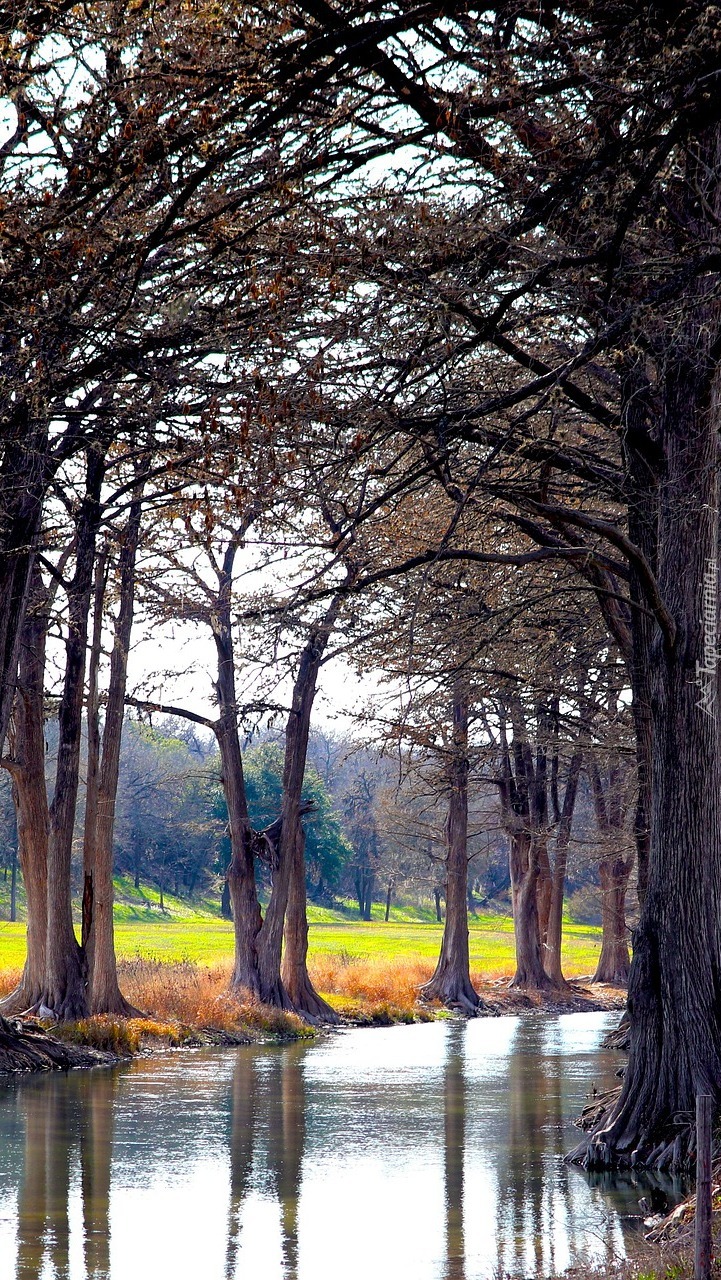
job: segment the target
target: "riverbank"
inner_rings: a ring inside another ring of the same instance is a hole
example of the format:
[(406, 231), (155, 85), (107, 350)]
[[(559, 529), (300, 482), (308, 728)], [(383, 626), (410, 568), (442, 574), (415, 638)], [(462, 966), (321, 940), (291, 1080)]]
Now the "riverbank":
[[(119, 978), (123, 992), (134, 1007), (143, 1011), (143, 1016), (129, 1019), (99, 1015), (59, 1027), (33, 1021), (29, 1030), (36, 1050), (42, 1032), (65, 1045), (110, 1055), (116, 1061), (154, 1050), (207, 1045), (235, 1045), (266, 1041), (286, 1041), (312, 1038), (318, 1031), (297, 1016), (231, 995), (228, 990), (230, 971), (228, 965), (205, 966), (189, 961), (170, 962), (137, 958), (119, 962)], [(451, 1011), (419, 999), (420, 989), (432, 974), (432, 962), (422, 961), (354, 960), (346, 956), (317, 956), (311, 967), (312, 982), (339, 1016), (341, 1027), (374, 1027), (429, 1021), (449, 1016)], [(479, 1016), (495, 1017), (540, 1012), (554, 1014), (622, 1009), (626, 996), (622, 990), (573, 981), (564, 992), (532, 993), (509, 989), (509, 977), (473, 974), (481, 1000)], [(10, 991), (19, 978), (19, 971), (0, 971), (0, 997)], [(52, 1053), (35, 1068), (28, 1064), (28, 1054), (19, 1052), (17, 1071), (52, 1068)], [(59, 1067), (100, 1065), (99, 1059), (56, 1063)], [(8, 1048), (3, 1069), (12, 1071)]]

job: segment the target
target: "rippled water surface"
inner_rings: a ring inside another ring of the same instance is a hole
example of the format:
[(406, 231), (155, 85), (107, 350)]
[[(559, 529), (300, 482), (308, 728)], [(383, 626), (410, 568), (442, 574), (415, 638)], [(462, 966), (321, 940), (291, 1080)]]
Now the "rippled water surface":
[(629, 1182), (594, 1186), (561, 1158), (579, 1137), (571, 1123), (593, 1084), (600, 1090), (613, 1084), (620, 1057), (598, 1048), (603, 1034), (619, 1015), (503, 1018), (337, 1033), (315, 1044), (174, 1053), (141, 1059), (119, 1069), (0, 1083), (0, 1277), (4, 1280), (151, 1280), (339, 1280), (484, 1280), (498, 1270), (525, 1275), (622, 1252), (641, 1190)]

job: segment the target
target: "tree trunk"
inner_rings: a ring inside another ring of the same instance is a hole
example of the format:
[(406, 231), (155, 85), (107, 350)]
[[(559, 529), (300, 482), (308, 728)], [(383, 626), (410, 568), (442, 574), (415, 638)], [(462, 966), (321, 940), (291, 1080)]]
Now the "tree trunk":
[[(637, 355), (625, 372), (622, 385), (623, 417), (622, 444), (629, 492), (628, 519), (629, 536), (642, 553), (652, 572), (657, 573), (658, 555), (659, 472), (660, 457), (657, 443), (649, 431), (648, 424), (652, 418), (648, 381), (643, 354), (639, 362)], [(631, 611), (632, 652), (629, 667), (636, 746), (637, 799), (634, 823), (637, 869), (637, 890), (639, 905), (643, 907), (648, 881), (651, 832), (653, 729), (651, 702), (651, 672), (655, 625), (648, 608), (637, 564), (631, 564), (629, 592), (633, 607)]]
[(630, 960), (625, 913), (625, 899), (631, 867), (622, 857), (612, 854), (600, 862), (599, 870), (602, 898), (602, 944), (597, 967), (592, 979), (596, 983), (605, 983), (617, 986), (625, 986), (628, 981), (630, 970)]
[(553, 867), (552, 888), (545, 953), (545, 965), (546, 971), (554, 986), (560, 989), (567, 985), (562, 972), (561, 959), (563, 908), (568, 852), (571, 836), (572, 824), (583, 757), (582, 752), (578, 751), (571, 757), (564, 795), (564, 800), (555, 842), (555, 855)]
[(14, 701), (21, 635), (28, 600), (35, 546), (40, 525), (44, 498), (50, 478), (48, 463), (48, 433), (45, 427), (31, 425), (26, 402), (19, 398), (10, 422), (5, 424), (5, 438), (0, 476), (0, 642), (0, 755), (4, 745)]
[(114, 943), (113, 900), (113, 847), (115, 816), (127, 679), (127, 666), (134, 612), (136, 556), (141, 522), (143, 480), (135, 488), (126, 526), (123, 532), (119, 560), (119, 604), (114, 633), (95, 810), (87, 843), (86, 882), (90, 901), (87, 934), (87, 954), (90, 994), (90, 1009), (93, 1014), (113, 1014), (129, 1017), (139, 1013), (125, 999), (119, 989)]
[[(234, 924), (234, 963), (230, 986), (232, 990), (259, 997), (260, 991), (257, 964), (256, 940), (261, 924), (261, 913), (254, 871), (252, 835), (246, 797), (239, 737), (235, 720), (234, 691), (234, 677), (230, 672), (233, 682), (233, 697), (232, 714), (225, 697), (221, 702), (221, 715), (216, 734), (220, 749), (223, 785), (228, 812), (231, 848), (231, 860), (227, 875), (227, 880)], [(223, 686), (228, 682), (229, 674), (226, 668), (223, 672)]]
[(547, 946), (549, 925), (553, 894), (553, 878), (548, 849), (548, 838), (538, 839), (538, 872), (537, 889), (539, 928), (542, 946), (544, 953)]
[[(221, 757), (222, 780), (228, 813), (231, 855), (227, 876), (234, 926), (234, 962), (230, 985), (230, 990), (255, 997), (260, 995), (257, 955), (257, 938), (262, 921), (254, 868), (253, 835), (248, 810), (238, 726), (231, 611), (233, 565), (241, 534), (227, 545), (219, 580), (217, 606), (212, 619), (218, 671), (216, 690), (220, 715), (214, 727)], [(244, 523), (241, 533), (248, 531)]]
[[(501, 774), (498, 780), (503, 824), (509, 837), (509, 863), (516, 949), (516, 971), (510, 987), (544, 990), (553, 985), (544, 968), (538, 889), (542, 851), (546, 849), (548, 824), (546, 751), (544, 743), (537, 744), (535, 765), (521, 700), (513, 695), (511, 702), (513, 733), (512, 754), (507, 741), (505, 719), (501, 719)], [(545, 737), (544, 713), (538, 708), (539, 738), (542, 719)]]
[(43, 994), (47, 933), (47, 860), (49, 819), (45, 772), (44, 695), (45, 656), (49, 600), (37, 565), (33, 570), (30, 599), (22, 631), (19, 659), (19, 687), (15, 715), (15, 752), (18, 767), (13, 770), (13, 795), (17, 818), (18, 854), (25, 887), (27, 911), (27, 951), (24, 969), (19, 986), (0, 1002), (0, 1012), (7, 1014), (19, 1013), (37, 1006)]
[(388, 923), (390, 914), (393, 889), (393, 883), (392, 879), (389, 879), (387, 888), (385, 912), (385, 922)]
[[(684, 1163), (692, 1144), (694, 1099), (697, 1093), (711, 1093), (717, 1106), (721, 1087), (721, 816), (717, 641), (719, 418), (719, 376), (714, 346), (719, 330), (717, 303), (699, 307), (686, 330), (675, 323), (673, 353), (666, 356), (663, 413), (660, 426), (666, 469), (659, 500), (658, 585), (667, 614), (656, 614), (664, 628), (651, 652), (654, 761), (652, 778), (651, 853), (647, 891), (635, 940), (629, 984), (629, 1058), (620, 1098), (592, 1135), (572, 1156), (593, 1168), (628, 1163), (664, 1167)], [(708, 165), (699, 176), (703, 183), (721, 171), (720, 140), (716, 130)], [(696, 288), (713, 288), (705, 278)]]
[(339, 1023), (339, 1017), (332, 1008), (315, 990), (307, 971), (308, 928), (306, 904), (305, 867), (304, 851), (305, 837), (299, 816), (296, 828), (296, 847), (289, 889), (284, 938), (285, 943), (281, 974), (284, 987), (293, 1005), (308, 1021), (320, 1023)]
[(592, 981), (625, 985), (629, 978), (630, 962), (625, 917), (625, 897), (628, 882), (633, 865), (633, 857), (624, 860), (621, 850), (624, 835), (623, 806), (620, 799), (621, 771), (617, 762), (610, 768), (608, 782), (608, 802), (605, 795), (600, 771), (596, 762), (591, 760), (589, 769), (598, 829), (607, 849), (598, 866), (602, 897), (602, 945), (598, 965)]
[(443, 923), (443, 918), (441, 906), (441, 890), (435, 886), (433, 891), (436, 915), (437, 923)]
[(75, 936), (72, 917), (71, 881), (71, 856), (78, 787), (88, 619), (95, 552), (95, 538), (100, 516), (99, 498), (104, 469), (102, 453), (93, 447), (88, 452), (86, 492), (77, 520), (74, 577), (68, 592), (68, 619), (64, 684), (59, 713), (58, 759), (54, 795), (50, 810), (50, 834), (48, 846), (48, 908), (45, 988), (42, 1002), (60, 1020), (72, 1020), (88, 1016), (87, 976), (84, 955)]
[(446, 1005), (472, 1015), (478, 1011), (481, 1001), (471, 982), (470, 973), (467, 897), (468, 853), (468, 698), (466, 690), (460, 685), (455, 689), (453, 705), (453, 744), (449, 769), (450, 797), (446, 832), (447, 856), (446, 917), (439, 959), (433, 976), (421, 989), (421, 995), (427, 999), (437, 999)]
[[(301, 657), (295, 682), (291, 709), (286, 727), (281, 821), (277, 865), (267, 912), (258, 939), (258, 957), (262, 999), (267, 1003), (289, 1005), (305, 1016), (336, 1022), (338, 1017), (314, 990), (307, 971), (307, 934), (304, 847), (300, 810), (312, 711), (322, 658), (342, 604), (342, 595), (335, 595), (323, 618), (313, 625)], [(281, 976), (281, 956), (285, 918), (291, 892), (294, 899), (290, 929), (285, 931), (285, 973), (292, 975), (293, 995), (289, 994)]]
[(553, 985), (545, 970), (538, 909), (538, 857), (535, 837), (527, 832), (520, 832), (511, 837), (510, 864), (516, 952), (516, 971), (510, 984), (511, 988), (529, 988), (535, 990), (545, 990)]
[(101, 741), (99, 711), (99, 675), (102, 640), (103, 608), (106, 584), (107, 549), (103, 548), (97, 558), (93, 607), (93, 630), (89, 649), (86, 712), (87, 730), (86, 780), (83, 855), (83, 883), (81, 943), (87, 957), (89, 973), (92, 969), (92, 945), (93, 878), (97, 832), (97, 820)]

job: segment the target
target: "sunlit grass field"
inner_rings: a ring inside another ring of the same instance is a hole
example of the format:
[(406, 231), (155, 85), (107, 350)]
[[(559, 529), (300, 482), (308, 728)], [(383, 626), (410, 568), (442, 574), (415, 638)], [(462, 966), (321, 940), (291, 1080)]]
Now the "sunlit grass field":
[[(129, 919), (128, 903), (119, 904), (116, 919), (116, 944), (119, 958), (142, 957), (170, 961), (188, 960), (211, 967), (231, 962), (233, 951), (233, 925), (209, 914), (192, 913), (184, 902), (182, 915), (176, 914), (174, 900), (167, 899), (168, 915), (161, 914), (157, 907), (136, 913), (142, 918)], [(326, 955), (348, 963), (363, 960), (406, 962), (412, 960), (432, 961), (437, 955), (442, 935), (441, 924), (399, 918), (397, 909), (388, 923), (380, 920), (364, 923), (341, 918), (339, 913), (311, 906), (309, 940), (311, 960)], [(514, 965), (513, 921), (500, 915), (479, 915), (470, 921), (471, 969), (488, 976), (511, 973)], [(600, 948), (601, 930), (593, 926), (565, 923), (563, 961), (567, 976), (588, 975), (594, 970)], [(25, 959), (25, 923), (0, 922), (0, 970), (18, 969)]]

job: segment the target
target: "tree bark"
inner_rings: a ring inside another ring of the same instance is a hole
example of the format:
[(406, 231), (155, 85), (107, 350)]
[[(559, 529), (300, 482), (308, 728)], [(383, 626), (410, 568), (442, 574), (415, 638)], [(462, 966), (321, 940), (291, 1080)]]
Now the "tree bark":
[[(339, 593), (332, 600), (322, 620), (313, 625), (301, 656), (294, 687), (291, 709), (286, 726), (282, 804), (277, 866), (273, 879), (270, 901), (258, 938), (258, 957), (262, 999), (267, 1003), (291, 1006), (305, 1016), (336, 1022), (338, 1016), (314, 990), (307, 971), (307, 930), (305, 884), (304, 840), (301, 823), (301, 802), (312, 711), (322, 659), (342, 605), (343, 595)], [(288, 991), (280, 970), (285, 917), (289, 906), (289, 896), (293, 896), (290, 929), (285, 931), (285, 962), (282, 973), (291, 980), (292, 993)]]
[[(623, 424), (622, 443), (629, 492), (628, 515), (629, 536), (641, 551), (651, 571), (657, 573), (658, 551), (659, 477), (662, 461), (658, 443), (649, 430), (651, 419), (649, 387), (642, 358), (629, 363), (622, 381)], [(632, 707), (636, 744), (637, 801), (634, 822), (637, 870), (637, 890), (639, 905), (643, 907), (648, 881), (651, 832), (653, 734), (651, 679), (654, 621), (648, 610), (637, 566), (630, 565), (630, 583), (632, 652), (628, 666), (632, 691)]]
[(633, 857), (624, 858), (622, 850), (624, 820), (620, 794), (621, 772), (617, 762), (609, 769), (607, 801), (597, 762), (591, 760), (589, 769), (598, 829), (606, 849), (599, 863), (599, 875), (602, 898), (602, 947), (593, 981), (625, 986), (629, 978), (630, 960), (625, 915), (625, 902), (627, 886), (633, 866)]
[(449, 805), (446, 831), (447, 857), (446, 916), (440, 954), (434, 974), (421, 988), (422, 997), (437, 1000), (470, 1015), (476, 1014), (482, 1003), (471, 982), (470, 971), (467, 895), (468, 860), (468, 691), (459, 683), (454, 691), (453, 710), (453, 734), (449, 768)]
[(554, 986), (560, 988), (567, 985), (561, 969), (561, 955), (564, 893), (568, 854), (571, 836), (573, 818), (583, 758), (582, 751), (575, 751), (570, 761), (559, 825), (556, 835), (551, 897), (545, 955), (545, 965), (546, 971)]
[(60, 1020), (72, 1020), (88, 1016), (87, 974), (84, 955), (75, 935), (72, 916), (71, 881), (71, 856), (78, 787), (88, 619), (95, 554), (95, 538), (100, 516), (100, 492), (104, 470), (104, 458), (100, 449), (93, 446), (88, 451), (86, 491), (77, 519), (74, 576), (68, 591), (68, 618), (64, 685), (59, 714), (58, 759), (54, 794), (50, 810), (50, 836), (48, 846), (47, 938), (45, 987), (42, 1002)]
[(253, 840), (246, 795), (238, 725), (231, 615), (232, 573), (238, 542), (234, 539), (226, 550), (220, 578), (216, 612), (213, 618), (213, 631), (217, 655), (218, 673), (216, 688), (219, 707), (219, 718), (214, 727), (220, 751), (224, 792), (228, 811), (231, 857), (227, 878), (232, 906), (235, 946), (230, 988), (256, 997), (260, 995), (256, 941), (262, 921), (254, 870)]
[(47, 934), (47, 859), (49, 828), (49, 815), (45, 774), (44, 692), (45, 655), (48, 620), (49, 597), (36, 564), (33, 569), (29, 603), (22, 631), (19, 658), (19, 684), (15, 715), (15, 753), (17, 766), (13, 771), (13, 794), (17, 818), (18, 852), (25, 887), (27, 910), (27, 951), (24, 969), (19, 986), (0, 1002), (0, 1012), (7, 1014), (19, 1013), (32, 1008), (40, 1002), (43, 993)]
[(14, 701), (21, 635), (27, 604), (36, 543), (42, 515), (43, 503), (50, 475), (48, 464), (48, 433), (46, 427), (31, 426), (26, 403), (20, 399), (7, 426), (0, 475), (0, 651), (0, 755), (4, 745)]
[(543, 965), (543, 948), (538, 908), (537, 884), (539, 871), (538, 860), (538, 847), (532, 832), (518, 832), (511, 836), (510, 862), (516, 953), (516, 971), (510, 984), (512, 988), (543, 990), (553, 985)]
[(97, 831), (97, 816), (101, 742), (99, 708), (99, 675), (102, 640), (103, 608), (106, 584), (107, 548), (103, 548), (97, 559), (95, 571), (95, 584), (93, 604), (93, 627), (88, 659), (88, 670), (86, 711), (87, 729), (86, 782), (83, 853), (83, 887), (81, 944), (86, 953), (89, 971), (92, 966), (91, 926), (93, 902), (93, 877)]
[(596, 970), (591, 981), (624, 987), (628, 982), (630, 970), (630, 959), (625, 912), (626, 893), (631, 868), (623, 858), (612, 854), (598, 865), (602, 898), (602, 945)]
[[(658, 584), (668, 615), (651, 651), (653, 760), (650, 864), (647, 891), (635, 940), (629, 984), (629, 1060), (619, 1101), (572, 1157), (594, 1168), (626, 1163), (664, 1167), (682, 1164), (691, 1154), (694, 1095), (709, 1092), (718, 1106), (721, 1077), (721, 771), (719, 744), (719, 683), (716, 657), (719, 532), (719, 371), (714, 346), (720, 329), (717, 302), (698, 306), (685, 328), (675, 323), (673, 350), (667, 350), (660, 435), (665, 459), (665, 474), (659, 497)], [(713, 143), (695, 180), (715, 182), (721, 169), (721, 138), (715, 129)], [(704, 650), (711, 651), (710, 668), (699, 688), (699, 670), (710, 666)], [(695, 287), (711, 289), (705, 280)]]
[(535, 766), (520, 699), (512, 698), (513, 741), (512, 754), (507, 742), (505, 721), (501, 722), (501, 773), (499, 779), (502, 820), (510, 842), (509, 859), (516, 951), (516, 971), (510, 985), (515, 988), (546, 989), (553, 985), (544, 967), (538, 899), (538, 883), (540, 867), (540, 848), (547, 841), (546, 750), (539, 744)]
[(127, 666), (134, 612), (136, 556), (140, 530), (143, 482), (139, 481), (135, 489), (122, 539), (119, 560), (119, 606), (115, 625), (96, 799), (87, 841), (86, 894), (89, 904), (86, 941), (91, 1013), (132, 1016), (138, 1013), (125, 999), (119, 989), (114, 943), (113, 900), (113, 838), (127, 678)]
[(339, 1023), (339, 1017), (329, 1004), (316, 992), (307, 970), (308, 930), (306, 903), (305, 864), (304, 853), (305, 835), (299, 819), (296, 831), (296, 847), (290, 881), (284, 935), (285, 942), (281, 973), (284, 987), (294, 1007), (308, 1021), (320, 1023)]

